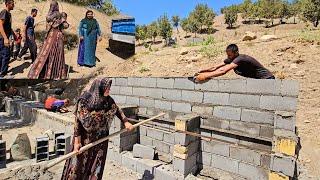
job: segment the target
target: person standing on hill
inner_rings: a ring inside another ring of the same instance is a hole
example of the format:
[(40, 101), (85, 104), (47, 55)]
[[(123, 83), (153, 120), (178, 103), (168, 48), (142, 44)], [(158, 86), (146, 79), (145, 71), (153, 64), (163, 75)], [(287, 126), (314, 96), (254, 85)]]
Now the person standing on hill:
[(228, 58), (224, 60), (224, 62), (217, 65), (208, 69), (201, 70), (196, 76), (195, 78), (195, 82), (199, 82), (207, 80), (216, 77), (224, 75), (228, 72), (233, 69), (235, 72), (237, 74), (244, 77), (258, 79), (275, 79), (274, 75), (260, 63), (254, 58), (247, 55), (241, 54), (239, 54), (239, 49), (237, 45), (235, 44), (231, 44), (227, 47), (226, 51)]
[(10, 43), (9, 38), (11, 35), (15, 36), (12, 29), (12, 17), (10, 11), (14, 9), (14, 0), (4, 0), (6, 8), (1, 11), (0, 14), (0, 78), (2, 78), (7, 75), (8, 70), (8, 66), (10, 59)]
[(83, 66), (92, 67), (96, 66), (96, 55), (95, 57), (96, 52), (97, 40), (101, 41), (101, 31), (99, 25), (97, 21), (94, 17), (93, 11), (89, 10), (86, 13), (86, 18), (82, 19), (79, 26), (79, 30), (80, 42), (78, 54), (78, 60), (77, 62), (79, 66)]
[(37, 54), (37, 45), (35, 39), (35, 32), (34, 28), (35, 28), (34, 24), (35, 20), (34, 19), (37, 15), (38, 10), (36, 9), (32, 9), (31, 11), (31, 15), (27, 17), (25, 23), (23, 39), (24, 41), (24, 46), (21, 51), (17, 57), (18, 60), (21, 60), (21, 57), (26, 54), (28, 49), (29, 49), (31, 55), (32, 63), (35, 61)]

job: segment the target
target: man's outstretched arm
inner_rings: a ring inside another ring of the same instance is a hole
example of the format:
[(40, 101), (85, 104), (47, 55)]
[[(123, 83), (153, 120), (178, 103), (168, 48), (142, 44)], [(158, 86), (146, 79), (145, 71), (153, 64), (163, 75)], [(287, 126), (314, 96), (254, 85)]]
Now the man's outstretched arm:
[(224, 62), (221, 63), (207, 69), (202, 69), (204, 70), (199, 71), (199, 73), (210, 72), (212, 72), (226, 65)]
[(196, 77), (196, 82), (199, 82), (204, 81), (211, 78), (218, 77), (224, 75), (231, 70), (236, 68), (237, 66), (238, 68), (238, 65), (234, 63), (231, 63), (217, 69), (217, 70), (210, 72), (201, 73), (197, 76)]

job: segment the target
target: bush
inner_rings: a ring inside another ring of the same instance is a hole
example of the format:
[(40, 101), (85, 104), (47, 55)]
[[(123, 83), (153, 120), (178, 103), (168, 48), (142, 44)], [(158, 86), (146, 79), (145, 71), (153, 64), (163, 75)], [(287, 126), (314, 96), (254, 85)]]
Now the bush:
[(320, 30), (302, 30), (304, 31), (300, 31), (297, 35), (297, 37), (296, 41), (303, 42), (313, 43), (320, 44)]
[(147, 72), (151, 70), (150, 69), (146, 67), (142, 66), (139, 71), (141, 73)]

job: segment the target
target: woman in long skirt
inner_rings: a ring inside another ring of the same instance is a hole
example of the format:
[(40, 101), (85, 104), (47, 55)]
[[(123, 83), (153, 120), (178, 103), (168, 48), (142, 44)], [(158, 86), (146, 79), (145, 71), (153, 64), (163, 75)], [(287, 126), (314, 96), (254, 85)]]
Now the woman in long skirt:
[(95, 57), (96, 52), (97, 40), (101, 40), (101, 31), (98, 23), (96, 19), (94, 19), (93, 11), (89, 10), (86, 13), (86, 18), (82, 19), (79, 26), (79, 30), (80, 42), (78, 54), (78, 65), (83, 66), (92, 67), (96, 66), (96, 55)]
[[(103, 78), (99, 79), (96, 79), (91, 86), (90, 90), (82, 94), (79, 99), (76, 106), (76, 119), (74, 131), (73, 147), (73, 151), (78, 151), (81, 147), (105, 137), (109, 135), (109, 128), (115, 116), (117, 116), (124, 124), (125, 128), (129, 130), (133, 128), (132, 124), (128, 122), (129, 118), (126, 117), (122, 111), (116, 104), (114, 100), (109, 95), (112, 81), (107, 78)], [(64, 169), (61, 180), (100, 180), (102, 179), (106, 158), (108, 146), (108, 141), (107, 141), (95, 146), (71, 159), (67, 160)]]
[(33, 79), (54, 79), (56, 80), (61, 79), (65, 79), (67, 76), (67, 69), (65, 64), (64, 47), (64, 35), (62, 31), (64, 29), (68, 29), (69, 25), (66, 21), (67, 17), (67, 13), (59, 13), (59, 6), (56, 1), (52, 1), (50, 5), (50, 9), (47, 17), (48, 33), (41, 50), (38, 56), (35, 61), (32, 65), (31, 69), (28, 75), (28, 78)]

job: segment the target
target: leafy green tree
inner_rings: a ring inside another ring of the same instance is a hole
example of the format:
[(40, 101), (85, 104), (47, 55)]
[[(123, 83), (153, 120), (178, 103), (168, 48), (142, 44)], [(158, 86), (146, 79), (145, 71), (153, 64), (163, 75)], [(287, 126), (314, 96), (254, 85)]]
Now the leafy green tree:
[(177, 16), (172, 16), (172, 22), (174, 27), (176, 27), (177, 31), (177, 33), (179, 33), (179, 29), (178, 28), (180, 21), (180, 17), (176, 15)]
[(224, 13), (225, 19), (225, 23), (228, 24), (228, 28), (232, 28), (234, 23), (238, 22), (237, 21), (238, 15), (238, 7), (234, 5), (233, 5), (229, 7), (225, 10), (225, 15)]
[(295, 0), (293, 1), (292, 1), (289, 7), (290, 16), (294, 18), (294, 24), (296, 24), (296, 18), (301, 12), (301, 4), (299, 0)]
[(120, 12), (114, 5), (113, 1), (111, 0), (105, 0), (102, 5), (102, 6), (101, 10), (107, 14), (109, 16), (116, 15), (120, 14)]
[(191, 32), (190, 27), (190, 25), (188, 21), (188, 18), (183, 18), (185, 19), (182, 19), (180, 24), (182, 29), (186, 32), (186, 37), (188, 34), (188, 32)]
[(144, 42), (147, 37), (147, 26), (145, 25), (136, 25), (136, 33), (135, 37), (136, 39), (139, 43), (140, 45), (140, 40)]
[(159, 18), (158, 21), (160, 36), (162, 36), (162, 38), (166, 40), (172, 36), (172, 29), (173, 29), (167, 15), (165, 14)]
[(251, 0), (244, 0), (244, 1), (240, 6), (240, 12), (242, 13), (242, 17), (246, 22), (247, 20), (247, 19), (252, 17), (253, 15), (253, 11), (254, 5)]
[[(192, 18), (192, 20), (196, 20), (197, 22), (197, 29), (199, 24), (200, 31), (201, 30), (202, 30), (205, 25), (207, 28), (211, 28), (209, 27), (212, 26), (213, 22), (214, 22), (215, 14), (212, 8), (211, 8), (206, 4), (197, 4), (195, 8), (189, 15), (190, 18)], [(192, 24), (194, 24), (193, 22)]]
[(159, 32), (159, 27), (157, 22), (152, 22), (149, 26), (148, 24), (147, 33), (147, 37), (151, 39), (152, 38), (153, 38), (153, 42), (155, 42), (155, 38), (158, 36)]
[(320, 0), (303, 0), (302, 3), (302, 13), (304, 18), (309, 21), (313, 23), (314, 27), (317, 27), (319, 25), (320, 17)]
[(284, 17), (285, 18), (289, 18), (290, 17), (290, 13), (289, 2), (286, 0), (282, 0), (284, 1), (280, 1), (278, 4), (278, 14), (277, 12), (279, 19), (280, 17), (280, 24), (284, 23), (283, 22)]

